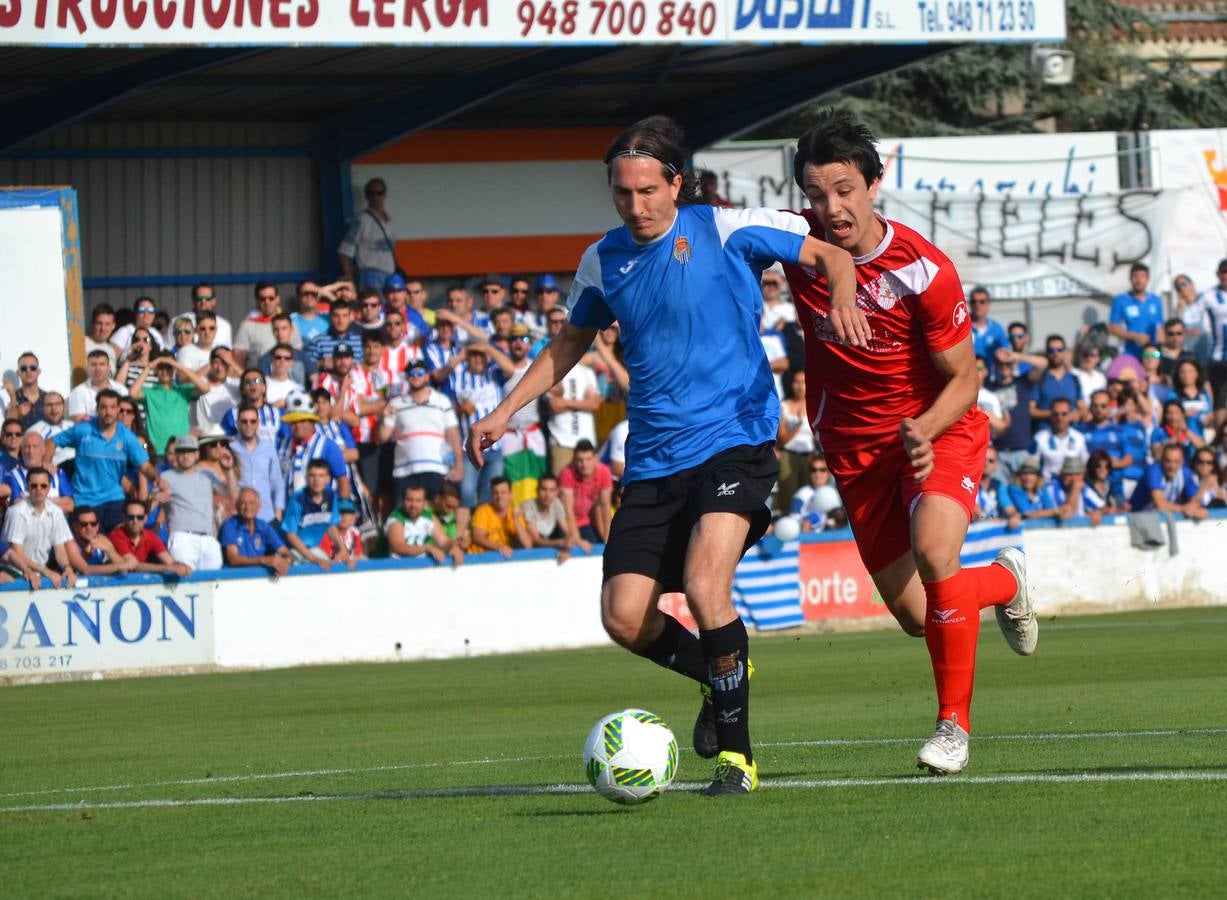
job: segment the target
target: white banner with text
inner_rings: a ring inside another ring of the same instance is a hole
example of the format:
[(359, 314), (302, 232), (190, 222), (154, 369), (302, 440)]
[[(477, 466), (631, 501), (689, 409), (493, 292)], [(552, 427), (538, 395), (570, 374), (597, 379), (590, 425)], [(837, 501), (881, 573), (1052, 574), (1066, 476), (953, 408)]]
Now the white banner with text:
[(943, 42), (1062, 41), (1065, 36), (1064, 3), (1055, 0), (731, 0), (0, 0), (0, 45), (258, 45), (269, 46), (609, 44), (810, 43), (817, 44)]

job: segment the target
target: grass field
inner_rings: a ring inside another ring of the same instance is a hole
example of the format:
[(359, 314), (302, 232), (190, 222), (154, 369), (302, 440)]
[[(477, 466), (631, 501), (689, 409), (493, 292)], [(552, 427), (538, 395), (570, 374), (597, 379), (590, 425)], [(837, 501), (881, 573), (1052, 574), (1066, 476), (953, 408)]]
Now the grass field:
[(586, 731), (603, 713), (634, 704), (660, 713), (687, 746), (698, 693), (681, 679), (614, 649), (432, 662), (11, 687), (0, 690), (0, 820), (3, 893), (8, 897), (289, 895), (446, 896), (694, 896), (712, 892), (758, 896), (1222, 896), (1227, 879), (1227, 608), (1044, 621), (1037, 657), (1018, 659), (988, 622), (982, 633), (971, 764), (963, 776), (939, 780), (916, 775), (914, 752), (932, 729), (933, 691), (923, 643), (894, 632), (756, 638), (753, 720), (763, 790), (748, 798), (714, 801), (693, 794), (712, 767), (686, 750), (673, 788), (659, 800), (637, 808), (614, 807), (587, 789), (579, 760)]

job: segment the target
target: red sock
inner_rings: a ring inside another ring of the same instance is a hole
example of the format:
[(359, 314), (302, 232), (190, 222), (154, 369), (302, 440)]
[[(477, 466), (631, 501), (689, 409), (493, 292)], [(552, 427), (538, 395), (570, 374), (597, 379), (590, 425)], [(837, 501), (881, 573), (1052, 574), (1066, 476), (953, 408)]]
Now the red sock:
[(979, 583), (979, 576), (967, 577), (973, 570), (962, 570), (951, 577), (939, 582), (923, 582), (927, 600), (924, 638), (931, 658), (938, 701), (938, 720), (957, 716), (957, 724), (970, 733), (970, 708), (973, 690), (976, 648), (979, 628), (980, 608), (975, 586)]
[(1009, 604), (1017, 591), (1017, 582), (1013, 574), (1003, 566), (995, 563), (988, 566), (964, 569), (955, 575), (952, 579), (963, 579), (972, 597), (977, 600), (980, 609), (992, 606)]

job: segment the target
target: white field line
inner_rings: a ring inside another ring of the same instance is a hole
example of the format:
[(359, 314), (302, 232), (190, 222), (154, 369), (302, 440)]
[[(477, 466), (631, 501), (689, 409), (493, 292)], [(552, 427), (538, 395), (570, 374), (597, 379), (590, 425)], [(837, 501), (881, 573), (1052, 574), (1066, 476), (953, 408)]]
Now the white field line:
[[(366, 767), (301, 770), (146, 782), (45, 789), (0, 793), (0, 799), (71, 793), (90, 793), (167, 787), (251, 782), (277, 779), (358, 775), (371, 773), (464, 766), (498, 765), (564, 759), (567, 755), (530, 755), (528, 756), (398, 764)], [(1116, 731), (1065, 733), (1028, 733), (974, 736), (976, 741), (1014, 741), (1109, 740), (1123, 738), (1156, 737), (1210, 736), (1227, 734), (1227, 728), (1197, 728), (1193, 729), (1120, 730)], [(900, 738), (822, 739), (795, 741), (756, 742), (755, 747), (846, 747), (911, 744), (919, 743), (922, 739), (917, 737)]]
[[(587, 784), (557, 784), (553, 785), (502, 785), (418, 790), (355, 792), (336, 794), (309, 794), (275, 797), (213, 797), (186, 799), (154, 799), (90, 803), (86, 802), (31, 805), (0, 808), (0, 814), (39, 812), (261, 805), (309, 802), (434, 799), (485, 797), (586, 794), (592, 790)], [(894, 778), (800, 779), (762, 780), (760, 788), (766, 790), (842, 789), (871, 787), (908, 787), (1025, 784), (1063, 784), (1169, 782), (1227, 782), (1227, 771), (1178, 770), (1099, 773), (1046, 774), (1042, 773), (951, 777), (911, 776)], [(683, 782), (671, 786), (671, 790), (694, 791), (706, 786), (705, 782)]]

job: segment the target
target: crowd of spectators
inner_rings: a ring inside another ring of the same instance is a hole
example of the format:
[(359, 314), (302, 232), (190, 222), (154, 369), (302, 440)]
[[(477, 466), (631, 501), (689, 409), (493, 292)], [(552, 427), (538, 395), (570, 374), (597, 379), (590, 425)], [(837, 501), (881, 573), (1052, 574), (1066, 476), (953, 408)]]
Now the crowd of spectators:
[[(461, 451), (470, 426), (496, 406), (567, 317), (554, 276), (482, 278), (477, 298), (464, 283), (454, 284), (432, 305), (424, 283), (394, 270), (375, 286), (370, 273), (325, 284), (301, 281), (290, 304), (272, 282), (255, 285), (252, 309), (236, 327), (218, 313), (212, 284), (193, 286), (184, 309), (172, 314), (144, 295), (123, 311), (101, 303), (91, 310), (84, 377), (78, 385), (43, 385), (37, 353), (23, 352), (0, 394), (3, 428), (0, 450), (0, 579), (71, 586), (77, 576), (147, 572), (184, 575), (199, 569), (251, 567), (280, 576), (293, 564), (350, 568), (365, 556), (427, 559), (457, 566), (469, 555), (549, 547), (561, 561), (607, 540), (625, 464), (627, 371), (622, 364), (617, 325), (600, 333), (584, 360), (538, 403), (523, 409), (477, 471)], [(1072, 343), (1055, 333), (1036, 346), (1025, 323), (994, 321), (988, 290), (974, 287), (968, 298), (983, 408), (993, 433), (978, 497), (980, 516), (1007, 520), (1088, 518), (1153, 508), (1204, 518), (1207, 508), (1227, 505), (1227, 351), (1206, 306), (1227, 303), (1226, 259), (1218, 267), (1219, 288), (1198, 295), (1185, 275), (1178, 278), (1175, 314), (1166, 318), (1143, 265), (1133, 266), (1129, 290), (1114, 299), (1108, 326), (1086, 329)], [(797, 516), (804, 532), (844, 527), (847, 517), (806, 411), (803, 341), (781, 271), (763, 272), (761, 338), (781, 396), (775, 512)]]
[(1176, 276), (1173, 315), (1165, 316), (1162, 300), (1149, 290), (1149, 270), (1141, 263), (1131, 266), (1129, 289), (1113, 299), (1107, 325), (1084, 328), (1072, 344), (1062, 334), (1048, 334), (1039, 349), (1023, 322), (999, 323), (990, 317), (992, 300), (987, 291), (976, 287), (968, 296), (980, 385), (978, 404), (990, 420), (992, 440), (978, 497), (981, 517), (1007, 519), (1013, 526), (1024, 520), (1087, 518), (1097, 525), (1105, 514), (1159, 510), (1205, 519), (1208, 509), (1227, 506), (1224, 474), (1227, 470), (1227, 353), (1222, 310), (1227, 309), (1227, 262), (1224, 258), (1216, 269), (1218, 285), (1198, 295), (1189, 276)]
[[(457, 566), (471, 553), (510, 555), (515, 548), (547, 547), (562, 560), (608, 538), (618, 477), (624, 465), (626, 371), (620, 363), (617, 328), (604, 331), (589, 355), (543, 402), (522, 412), (479, 472), (461, 452), (469, 426), (499, 403), (566, 317), (555, 277), (482, 279), (479, 302), (464, 283), (448, 286), (441, 308), (431, 308), (423, 282), (394, 272), (377, 287), (358, 288), (349, 276), (330, 284), (300, 282), (291, 305), (272, 282), (255, 285), (252, 310), (235, 327), (217, 312), (213, 285), (194, 285), (183, 311), (162, 310), (151, 297), (141, 296), (126, 310), (100, 303), (90, 311), (84, 378), (75, 386), (43, 384), (37, 352), (22, 353), (0, 395), (4, 426), (0, 470), (0, 580), (71, 586), (77, 577), (147, 572), (179, 574), (230, 567), (256, 567), (280, 576), (294, 564), (352, 567), (365, 556), (422, 557)], [(598, 460), (597, 445), (613, 431)]]

